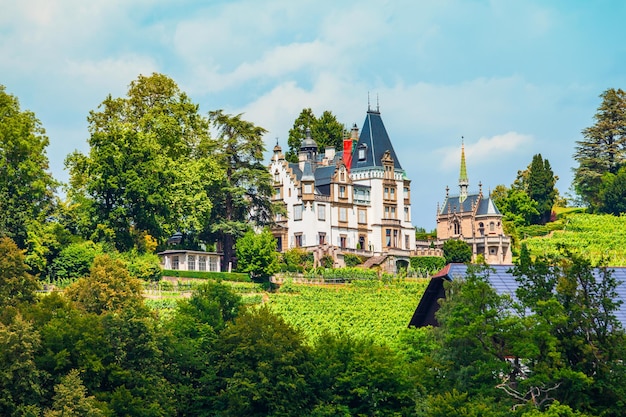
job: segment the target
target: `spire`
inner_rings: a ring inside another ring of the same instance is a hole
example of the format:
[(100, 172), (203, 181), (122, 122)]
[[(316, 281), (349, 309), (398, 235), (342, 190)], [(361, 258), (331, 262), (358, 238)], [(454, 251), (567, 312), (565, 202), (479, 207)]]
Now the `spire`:
[(462, 136), (462, 141), (461, 164), (460, 169), (459, 184), (460, 192), (459, 201), (462, 202), (466, 199), (468, 189), (469, 181), (467, 173), (465, 156), (464, 147), (464, 139)]

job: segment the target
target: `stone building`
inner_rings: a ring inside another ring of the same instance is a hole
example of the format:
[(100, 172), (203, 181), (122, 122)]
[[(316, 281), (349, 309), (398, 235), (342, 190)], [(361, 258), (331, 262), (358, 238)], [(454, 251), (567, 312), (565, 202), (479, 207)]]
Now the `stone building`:
[(276, 217), (276, 225), (272, 230), (281, 252), (297, 246), (313, 252), (317, 261), (325, 255), (332, 256), (337, 266), (341, 266), (343, 253), (358, 253), (376, 259), (380, 265), (392, 265), (386, 268), (392, 272), (403, 262), (408, 264), (409, 256), (415, 249), (415, 230), (411, 222), (410, 183), (393, 148), (379, 111), (368, 109), (361, 132), (354, 124), (350, 137), (345, 139), (341, 150), (330, 148), (319, 150), (309, 131), (302, 142), (297, 164), (286, 161), (279, 144), (275, 146), (269, 169), (273, 179), (274, 192), (273, 201), (283, 203), (287, 215)]
[(449, 239), (460, 239), (471, 245), (474, 261), (478, 255), (482, 255), (488, 264), (511, 264), (512, 258), (510, 237), (504, 234), (502, 222), (502, 215), (489, 195), (485, 196), (482, 190), (482, 184), (479, 183), (479, 190), (476, 194), (468, 192), (469, 182), (466, 166), (464, 146), (461, 148), (461, 163), (459, 181), (459, 193), (453, 195), (449, 193), (449, 188), (446, 188), (446, 195), (443, 205), (438, 208), (437, 219), (437, 234), (438, 246)]

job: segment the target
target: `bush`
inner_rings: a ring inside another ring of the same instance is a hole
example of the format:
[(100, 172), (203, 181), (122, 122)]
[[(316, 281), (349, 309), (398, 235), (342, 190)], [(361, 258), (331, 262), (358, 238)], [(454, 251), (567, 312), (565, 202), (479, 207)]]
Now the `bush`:
[(410, 257), (410, 265), (413, 270), (425, 270), (432, 274), (442, 269), (446, 264), (445, 258), (436, 256), (424, 256), (420, 257)]
[(354, 267), (363, 263), (364, 262), (363, 258), (359, 256), (354, 254), (353, 254), (348, 253), (344, 254), (344, 260), (346, 267)]
[(131, 276), (147, 281), (155, 282), (160, 280), (162, 276), (162, 270), (160, 266), (160, 261), (158, 255), (152, 254), (145, 254), (139, 255), (135, 252), (131, 252), (127, 257), (126, 264)]
[(251, 282), (250, 275), (243, 273), (214, 272), (202, 271), (195, 271), (173, 270), (163, 270), (162, 273), (163, 276), (187, 278), (208, 279), (219, 281), (220, 280), (226, 281), (243, 282)]
[(84, 242), (71, 244), (65, 247), (53, 261), (51, 265), (51, 271), (50, 275), (53, 280), (63, 280), (81, 278), (89, 275), (90, 269), (96, 256), (103, 252), (100, 246), (89, 240)]
[(304, 250), (300, 248), (293, 248), (286, 251), (282, 254), (282, 258), (281, 271), (288, 272), (301, 272), (312, 268), (314, 259), (313, 253)]

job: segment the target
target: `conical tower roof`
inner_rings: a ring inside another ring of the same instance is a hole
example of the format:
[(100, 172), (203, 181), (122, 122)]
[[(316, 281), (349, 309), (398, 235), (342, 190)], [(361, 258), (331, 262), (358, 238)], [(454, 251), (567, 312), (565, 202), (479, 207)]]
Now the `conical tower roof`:
[[(383, 167), (381, 160), (385, 152), (388, 151), (393, 159), (395, 168), (402, 169), (400, 162), (395, 152), (379, 112), (380, 111), (368, 110), (366, 117), (358, 142), (354, 148), (352, 158), (351, 169), (375, 167)], [(359, 159), (358, 151), (364, 147), (365, 149), (365, 158)]]

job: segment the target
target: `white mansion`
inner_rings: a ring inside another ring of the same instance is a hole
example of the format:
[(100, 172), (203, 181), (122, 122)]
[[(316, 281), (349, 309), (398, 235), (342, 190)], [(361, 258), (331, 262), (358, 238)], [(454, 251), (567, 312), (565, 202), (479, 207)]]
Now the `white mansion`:
[(274, 193), (273, 200), (284, 203), (287, 216), (278, 216), (272, 232), (277, 240), (280, 251), (301, 247), (314, 252), (316, 261), (328, 254), (341, 266), (344, 252), (360, 252), (372, 257), (374, 263), (389, 262), (387, 269), (395, 270), (396, 260), (408, 261), (408, 257), (415, 249), (415, 230), (410, 217), (410, 183), (393, 148), (379, 111), (368, 110), (360, 135), (356, 125), (352, 128), (351, 137), (344, 139), (343, 150), (338, 151), (332, 148), (319, 150), (309, 131), (302, 142), (298, 163), (289, 163), (285, 158), (279, 145), (275, 146), (269, 169), (273, 179)]

